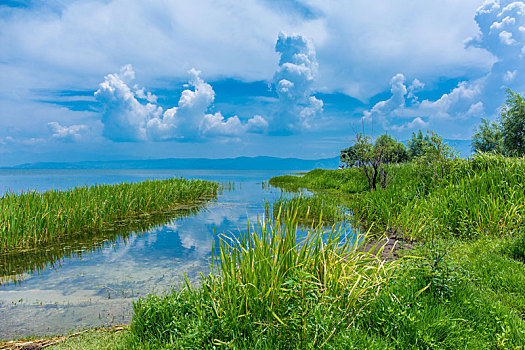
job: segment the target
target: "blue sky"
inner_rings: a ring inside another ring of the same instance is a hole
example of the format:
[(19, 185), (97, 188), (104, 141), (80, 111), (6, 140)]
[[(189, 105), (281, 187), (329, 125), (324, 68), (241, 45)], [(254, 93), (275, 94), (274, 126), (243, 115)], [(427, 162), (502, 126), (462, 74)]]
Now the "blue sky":
[(0, 3), (0, 166), (27, 162), (184, 157), (227, 157), (264, 155), (285, 157), (322, 158), (337, 155), (364, 126), (366, 133), (373, 136), (386, 132), (401, 140), (407, 139), (414, 130), (434, 130), (447, 139), (469, 139), (482, 118), (494, 120), (505, 98), (505, 88), (525, 93), (525, 1), (435, 0), (384, 0), (350, 1), (298, 0), (192, 1), (86, 0), (10, 1)]

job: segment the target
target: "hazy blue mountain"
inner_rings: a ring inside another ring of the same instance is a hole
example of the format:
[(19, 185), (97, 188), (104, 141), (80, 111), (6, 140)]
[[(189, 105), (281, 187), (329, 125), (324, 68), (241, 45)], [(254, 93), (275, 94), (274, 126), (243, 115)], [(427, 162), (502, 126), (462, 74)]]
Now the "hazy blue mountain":
[[(236, 170), (305, 170), (317, 168), (334, 169), (340, 165), (339, 156), (331, 158), (317, 159), (282, 158), (263, 156), (256, 157), (244, 157), (217, 159), (201, 158), (178, 158), (131, 160), (99, 161), (63, 162), (42, 162), (22, 164), (7, 168), (24, 169), (213, 169)], [(458, 152), (460, 157), (465, 158), (471, 155), (471, 140), (455, 140), (445, 139), (444, 141)]]
[(43, 162), (22, 164), (9, 168), (26, 169), (213, 169), (236, 170), (305, 170), (317, 168), (336, 168), (340, 165), (339, 157), (312, 160), (293, 158), (280, 158), (274, 157), (260, 156), (258, 157), (245, 157), (218, 159), (198, 158), (180, 158), (133, 160), (99, 161), (65, 162)]

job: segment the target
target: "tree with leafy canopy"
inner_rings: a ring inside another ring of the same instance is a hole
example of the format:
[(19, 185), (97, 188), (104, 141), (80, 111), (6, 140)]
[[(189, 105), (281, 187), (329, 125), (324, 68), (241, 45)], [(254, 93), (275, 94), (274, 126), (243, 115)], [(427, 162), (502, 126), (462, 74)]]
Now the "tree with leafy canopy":
[(443, 138), (431, 131), (427, 133), (429, 142), (424, 144), (421, 155), (414, 160), (415, 163), (418, 169), (417, 171), (422, 183), (429, 184), (434, 184), (439, 182), (445, 178), (450, 172), (458, 153), (444, 141)]
[(525, 155), (525, 99), (518, 93), (513, 92), (507, 88), (507, 99), (505, 104), (502, 109), (501, 115), (501, 119), (503, 139), (503, 145), (507, 155), (517, 156), (521, 156)]
[(379, 183), (382, 188), (385, 188), (388, 182), (391, 177), (387, 168), (387, 164), (404, 162), (408, 160), (408, 154), (404, 145), (398, 142), (389, 135), (382, 135), (376, 139), (375, 143), (372, 143), (371, 138), (360, 133), (357, 134), (353, 145), (341, 151), (340, 160), (350, 167), (358, 167), (367, 178), (369, 185), (369, 190), (376, 190)]
[(409, 158), (412, 159), (418, 158), (424, 154), (425, 150), (431, 143), (430, 137), (428, 133), (425, 136), (420, 129), (418, 133), (412, 132), (412, 138), (407, 142), (408, 154)]
[(495, 152), (510, 156), (525, 156), (525, 100), (523, 96), (508, 89), (507, 90), (507, 99), (501, 110), (499, 123), (497, 122), (490, 123), (484, 119), (472, 139), (472, 147), (474, 152)]
[(473, 135), (472, 140), (472, 147), (473, 151), (486, 152), (493, 152), (501, 154), (504, 154), (505, 152), (503, 144), (503, 135), (501, 125), (494, 122), (490, 123), (487, 119), (482, 119), (482, 124), (478, 127), (477, 132)]

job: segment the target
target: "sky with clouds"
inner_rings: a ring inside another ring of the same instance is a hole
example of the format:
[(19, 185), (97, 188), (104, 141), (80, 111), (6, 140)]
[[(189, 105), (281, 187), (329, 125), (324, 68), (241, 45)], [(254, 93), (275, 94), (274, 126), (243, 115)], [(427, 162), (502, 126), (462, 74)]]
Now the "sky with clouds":
[(39, 161), (57, 161), (205, 157), (213, 158), (264, 155), (284, 157), (319, 158), (336, 156), (350, 141), (355, 133), (363, 130), (373, 137), (385, 132), (404, 141), (416, 130), (434, 130), (447, 139), (469, 139), (482, 118), (496, 119), (507, 89), (525, 93), (525, 0), (425, 0), (355, 0), (243, 0), (146, 1), (132, 0), (8, 0), (0, 2), (0, 166)]

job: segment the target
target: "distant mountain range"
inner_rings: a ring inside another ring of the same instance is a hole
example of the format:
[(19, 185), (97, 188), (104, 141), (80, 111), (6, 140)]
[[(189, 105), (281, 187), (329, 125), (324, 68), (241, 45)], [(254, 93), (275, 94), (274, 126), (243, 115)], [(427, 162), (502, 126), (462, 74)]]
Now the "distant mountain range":
[[(263, 156), (256, 157), (244, 157), (217, 159), (201, 158), (178, 158), (131, 160), (97, 161), (63, 162), (46, 162), (28, 163), (6, 168), (15, 169), (205, 169), (244, 170), (306, 170), (318, 168), (331, 169), (335, 169), (340, 165), (339, 156), (331, 158), (317, 159), (282, 158)], [(458, 152), (461, 158), (465, 158), (471, 155), (471, 151), (470, 140), (443, 140)]]
[(11, 169), (210, 169), (239, 170), (307, 170), (317, 168), (333, 169), (338, 167), (340, 163), (339, 157), (312, 160), (293, 158), (282, 158), (262, 156), (256, 157), (243, 157), (219, 159), (197, 158), (179, 158), (132, 160), (98, 161), (64, 162), (42, 162), (21, 164), (13, 167), (8, 167)]

